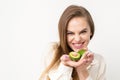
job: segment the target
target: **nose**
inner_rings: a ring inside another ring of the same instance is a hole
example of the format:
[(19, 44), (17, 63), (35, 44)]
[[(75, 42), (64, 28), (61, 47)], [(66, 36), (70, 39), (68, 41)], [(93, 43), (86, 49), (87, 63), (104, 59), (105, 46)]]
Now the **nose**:
[(74, 38), (75, 41), (80, 41), (81, 39), (80, 35), (75, 35)]

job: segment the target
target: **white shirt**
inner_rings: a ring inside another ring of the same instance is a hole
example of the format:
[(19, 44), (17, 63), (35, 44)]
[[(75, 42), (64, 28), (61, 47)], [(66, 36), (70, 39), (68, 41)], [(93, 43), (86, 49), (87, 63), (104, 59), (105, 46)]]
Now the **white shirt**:
[[(106, 66), (105, 62), (102, 56), (98, 54), (95, 54), (94, 52), (94, 59), (92, 63), (87, 67), (89, 74), (88, 78), (85, 80), (107, 80), (105, 78), (105, 74)], [(73, 69), (72, 67), (66, 66), (61, 63), (60, 63), (57, 69), (53, 70), (48, 73), (48, 75), (50, 79), (51, 80), (72, 80), (72, 77), (71, 77)], [(50, 64), (54, 51), (56, 47), (56, 45), (59, 45), (56, 43), (54, 43), (48, 47), (48, 51), (46, 47), (47, 53), (47, 54), (44, 59), (42, 55), (42, 57), (44, 60), (42, 64), (40, 64), (44, 67), (41, 67), (45, 69), (47, 65), (48, 66)]]

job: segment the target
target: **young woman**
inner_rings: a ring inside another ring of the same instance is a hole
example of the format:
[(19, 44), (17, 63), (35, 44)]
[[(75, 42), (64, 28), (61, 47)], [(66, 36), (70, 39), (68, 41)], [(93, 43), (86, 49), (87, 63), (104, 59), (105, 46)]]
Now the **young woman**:
[[(59, 37), (60, 41), (58, 43), (56, 42), (52, 43), (49, 49), (50, 49), (46, 57), (44, 58), (46, 59), (43, 65), (44, 65), (45, 70), (44, 71), (41, 75), (40, 80), (105, 80), (105, 70), (106, 65), (102, 56), (94, 53), (89, 50), (88, 47), (87, 47), (94, 34), (94, 23), (90, 14), (84, 7), (75, 5), (71, 5), (67, 7), (63, 13), (59, 21), (58, 30), (59, 28)], [(69, 56), (69, 53), (72, 51), (77, 52), (82, 49), (85, 49), (86, 51), (80, 59), (81, 60), (75, 61), (71, 60)], [(46, 64), (46, 68), (45, 66)]]

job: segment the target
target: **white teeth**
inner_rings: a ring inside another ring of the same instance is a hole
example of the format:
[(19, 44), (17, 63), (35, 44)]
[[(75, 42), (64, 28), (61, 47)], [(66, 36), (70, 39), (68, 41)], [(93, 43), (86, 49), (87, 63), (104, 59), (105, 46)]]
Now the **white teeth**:
[(81, 46), (83, 44), (74, 44), (74, 46)]

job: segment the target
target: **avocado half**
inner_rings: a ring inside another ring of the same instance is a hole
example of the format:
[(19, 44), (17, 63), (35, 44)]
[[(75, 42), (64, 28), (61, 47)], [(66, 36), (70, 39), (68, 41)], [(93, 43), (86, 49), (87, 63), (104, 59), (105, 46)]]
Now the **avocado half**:
[(85, 49), (81, 49), (81, 50), (77, 52), (73, 52), (73, 51), (69, 53), (69, 55), (70, 59), (74, 61), (78, 61), (82, 56), (85, 52), (86, 50)]
[(81, 50), (77, 52), (82, 56), (85, 52), (86, 50), (85, 49), (81, 49)]
[(81, 56), (82, 55), (76, 52), (70, 52), (69, 55), (71, 60), (76, 61), (80, 59)]

